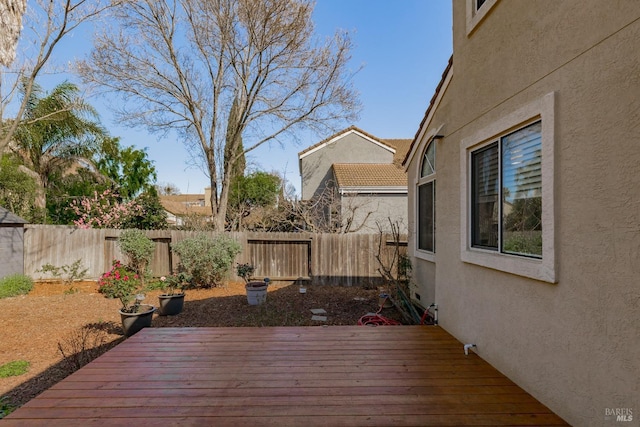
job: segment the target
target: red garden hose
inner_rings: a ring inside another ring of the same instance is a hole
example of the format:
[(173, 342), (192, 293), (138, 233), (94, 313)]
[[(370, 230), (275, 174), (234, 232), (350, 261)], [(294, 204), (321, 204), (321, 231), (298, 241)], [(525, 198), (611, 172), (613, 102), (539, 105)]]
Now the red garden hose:
[(401, 323), (397, 321), (380, 315), (380, 313), (388, 296), (387, 295), (381, 303), (380, 307), (376, 313), (369, 313), (361, 317), (358, 321), (358, 325), (365, 326), (374, 326), (397, 325), (401, 325)]

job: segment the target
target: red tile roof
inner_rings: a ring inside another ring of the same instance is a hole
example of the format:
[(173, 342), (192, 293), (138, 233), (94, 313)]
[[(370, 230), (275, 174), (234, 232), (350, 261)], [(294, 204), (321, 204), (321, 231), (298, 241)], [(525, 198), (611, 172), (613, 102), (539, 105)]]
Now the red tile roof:
[(396, 187), (400, 186), (407, 187), (407, 176), (405, 172), (393, 164), (353, 164), (355, 163), (343, 164), (337, 163), (332, 165), (337, 186), (340, 188), (349, 187)]

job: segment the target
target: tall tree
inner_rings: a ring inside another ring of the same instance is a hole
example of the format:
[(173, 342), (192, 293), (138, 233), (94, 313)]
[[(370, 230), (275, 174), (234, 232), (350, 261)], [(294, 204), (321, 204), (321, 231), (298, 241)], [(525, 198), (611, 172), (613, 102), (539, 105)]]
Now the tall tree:
[(91, 59), (79, 67), (85, 80), (122, 95), (124, 101), (117, 113), (125, 123), (145, 126), (152, 132), (178, 131), (190, 152), (205, 166), (211, 185), (211, 202), (215, 229), (224, 229), (231, 180), (237, 160), (244, 154), (269, 141), (282, 142), (285, 135), (295, 139), (299, 130), (311, 130), (325, 134), (356, 118), (360, 107), (351, 79), (353, 73), (346, 68), (350, 57), (351, 40), (346, 32), (338, 32), (323, 42), (315, 39), (312, 18), (313, 2), (309, 0), (141, 0), (124, 2), (108, 29), (97, 37)]
[(36, 200), (36, 207), (44, 210), (46, 206), (46, 190), (49, 184), (49, 178), (55, 173), (71, 169), (83, 161), (87, 164), (101, 140), (106, 134), (97, 121), (97, 112), (78, 96), (78, 89), (74, 84), (66, 82), (55, 87), (50, 94), (45, 94), (37, 84), (30, 94), (24, 119), (16, 131), (11, 148), (35, 178), (38, 186), (38, 196)]
[(282, 191), (282, 179), (277, 175), (261, 171), (257, 171), (246, 176), (243, 175), (235, 177), (231, 183), (229, 202), (228, 217), (231, 228), (241, 230), (243, 226), (242, 222), (243, 218), (247, 216), (256, 209), (275, 206)]
[(142, 192), (151, 190), (155, 193), (154, 185), (157, 178), (155, 167), (152, 161), (148, 159), (146, 149), (137, 149), (132, 146), (126, 147), (121, 146), (117, 137), (107, 137), (102, 141), (102, 145), (98, 150), (95, 156), (95, 165), (99, 171), (113, 182), (120, 196), (128, 200), (140, 195)]
[(13, 61), (15, 57), (16, 47), (22, 26), (22, 18), (26, 8), (26, 0), (0, 0), (0, 26), (3, 30), (0, 34), (0, 65), (9, 66)]
[[(3, 153), (13, 138), (22, 121), (37, 78), (44, 73), (58, 45), (83, 24), (97, 20), (105, 10), (118, 5), (121, 0), (31, 0), (25, 14), (25, 0), (1, 0), (0, 7), (0, 46), (6, 43), (7, 57), (10, 61), (0, 61), (0, 153)], [(10, 118), (5, 117), (5, 112), (20, 91), (24, 95), (18, 104), (16, 115)], [(17, 35), (20, 34), (18, 45), (18, 56), (13, 62), (13, 51)], [(25, 28), (20, 32), (16, 25), (20, 25), (20, 18)], [(5, 6), (10, 13), (4, 13)]]

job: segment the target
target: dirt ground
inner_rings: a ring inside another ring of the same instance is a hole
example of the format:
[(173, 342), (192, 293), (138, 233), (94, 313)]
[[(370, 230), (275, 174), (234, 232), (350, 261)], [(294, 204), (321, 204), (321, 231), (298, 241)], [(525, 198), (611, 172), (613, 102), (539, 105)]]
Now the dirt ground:
[[(25, 360), (31, 363), (28, 372), (22, 375), (0, 379), (0, 405), (20, 406), (68, 375), (80, 366), (123, 340), (118, 311), (119, 301), (108, 299), (98, 293), (95, 281), (73, 284), (74, 292), (69, 294), (68, 287), (60, 283), (36, 283), (30, 294), (0, 300), (0, 365), (17, 360)], [(380, 290), (354, 287), (306, 286), (306, 293), (301, 293), (298, 285), (270, 284), (267, 302), (259, 306), (248, 306), (243, 283), (230, 283), (223, 287), (187, 291), (183, 313), (175, 316), (154, 316), (152, 327), (199, 327), (272, 326), (355, 325), (364, 314), (378, 311)], [(325, 309), (327, 321), (312, 320), (311, 309)], [(400, 314), (393, 308), (385, 308), (380, 314), (400, 321)], [(157, 306), (159, 290), (147, 294), (144, 302)]]

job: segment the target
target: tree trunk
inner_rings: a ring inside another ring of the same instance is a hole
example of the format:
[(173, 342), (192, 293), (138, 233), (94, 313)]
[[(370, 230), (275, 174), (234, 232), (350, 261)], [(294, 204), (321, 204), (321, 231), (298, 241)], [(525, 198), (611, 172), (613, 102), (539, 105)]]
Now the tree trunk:
[(28, 168), (22, 165), (19, 168), (20, 171), (28, 175), (34, 179), (36, 183), (36, 190), (35, 195), (34, 206), (38, 209), (42, 209), (43, 213), (46, 208), (46, 195), (45, 184), (43, 180), (39, 174)]

